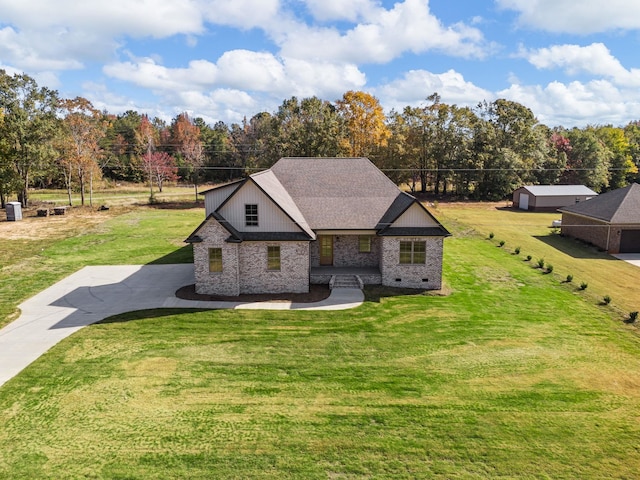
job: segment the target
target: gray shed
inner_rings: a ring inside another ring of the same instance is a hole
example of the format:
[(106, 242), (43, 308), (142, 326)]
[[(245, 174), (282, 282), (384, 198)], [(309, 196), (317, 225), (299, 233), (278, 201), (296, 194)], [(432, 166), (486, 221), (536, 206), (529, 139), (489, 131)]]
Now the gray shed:
[(559, 208), (585, 201), (598, 195), (596, 192), (583, 185), (531, 185), (521, 187), (515, 190), (513, 194), (513, 206), (522, 210), (554, 212)]

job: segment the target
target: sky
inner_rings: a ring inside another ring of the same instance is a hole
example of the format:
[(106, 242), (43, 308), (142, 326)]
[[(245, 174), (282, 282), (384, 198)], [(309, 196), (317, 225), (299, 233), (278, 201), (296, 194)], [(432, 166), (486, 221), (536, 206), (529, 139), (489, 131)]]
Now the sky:
[(376, 96), (386, 111), (427, 104), (426, 98), (437, 92), (444, 103), (468, 106), (503, 98), (521, 103), (531, 109), (540, 122), (549, 126), (624, 125), (640, 118), (640, 0), (229, 0), (0, 0), (0, 68), (10, 74), (24, 72), (66, 98), (85, 97), (96, 107), (115, 114), (133, 110), (169, 121), (181, 112), (213, 122), (237, 123), (260, 112), (275, 112), (285, 99), (316, 96), (334, 102), (349, 90), (361, 90)]

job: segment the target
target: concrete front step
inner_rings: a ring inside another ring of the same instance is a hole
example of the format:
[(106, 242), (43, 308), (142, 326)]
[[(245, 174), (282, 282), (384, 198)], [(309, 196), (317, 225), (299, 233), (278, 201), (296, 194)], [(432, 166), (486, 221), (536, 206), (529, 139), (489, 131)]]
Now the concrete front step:
[(331, 289), (342, 288), (355, 288), (360, 289), (362, 288), (362, 284), (358, 277), (354, 275), (334, 275), (330, 284)]

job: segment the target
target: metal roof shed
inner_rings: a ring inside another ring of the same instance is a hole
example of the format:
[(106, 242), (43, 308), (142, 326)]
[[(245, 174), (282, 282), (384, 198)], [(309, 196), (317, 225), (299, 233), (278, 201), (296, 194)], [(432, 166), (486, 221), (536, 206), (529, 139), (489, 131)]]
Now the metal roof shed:
[(599, 195), (589, 188), (583, 185), (530, 185), (521, 187), (515, 190), (513, 194), (513, 206), (522, 210), (537, 211), (555, 211), (560, 208), (584, 201)]

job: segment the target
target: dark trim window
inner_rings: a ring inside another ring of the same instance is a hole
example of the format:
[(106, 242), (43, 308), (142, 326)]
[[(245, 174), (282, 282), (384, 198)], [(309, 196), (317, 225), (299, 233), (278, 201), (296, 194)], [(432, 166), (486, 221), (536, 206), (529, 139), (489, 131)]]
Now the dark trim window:
[(258, 226), (258, 204), (245, 204), (245, 226)]
[(361, 235), (358, 240), (359, 244), (359, 253), (370, 253), (371, 251), (371, 236), (365, 235)]
[(267, 246), (267, 270), (274, 271), (279, 271), (281, 268), (281, 257), (280, 246)]
[(400, 241), (400, 249), (399, 264), (426, 264), (426, 241)]
[(218, 273), (223, 271), (222, 258), (222, 248), (209, 248), (209, 271), (213, 273)]

